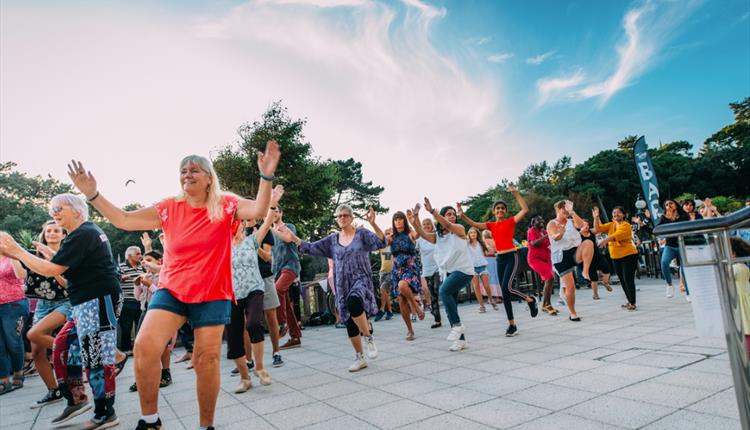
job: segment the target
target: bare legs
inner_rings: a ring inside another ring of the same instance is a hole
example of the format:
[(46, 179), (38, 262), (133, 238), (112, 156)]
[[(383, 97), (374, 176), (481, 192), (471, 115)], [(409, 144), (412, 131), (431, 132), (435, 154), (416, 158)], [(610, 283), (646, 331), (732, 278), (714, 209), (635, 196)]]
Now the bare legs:
[(54, 375), (52, 367), (47, 357), (47, 351), (53, 347), (54, 338), (51, 334), (55, 329), (60, 327), (66, 322), (66, 317), (62, 313), (53, 311), (35, 324), (28, 332), (27, 336), (32, 345), (32, 358), (40, 377), (50, 391), (58, 387), (56, 379)]

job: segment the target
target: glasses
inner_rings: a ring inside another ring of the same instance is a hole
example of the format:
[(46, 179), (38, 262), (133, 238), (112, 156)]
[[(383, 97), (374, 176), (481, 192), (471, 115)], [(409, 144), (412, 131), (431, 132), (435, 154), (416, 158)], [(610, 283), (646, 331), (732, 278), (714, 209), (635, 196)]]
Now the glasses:
[(50, 208), (50, 214), (54, 215), (58, 214), (64, 210), (64, 207), (60, 206), (57, 206)]
[(339, 219), (351, 218), (353, 216), (350, 214), (338, 214), (334, 216), (334, 218)]

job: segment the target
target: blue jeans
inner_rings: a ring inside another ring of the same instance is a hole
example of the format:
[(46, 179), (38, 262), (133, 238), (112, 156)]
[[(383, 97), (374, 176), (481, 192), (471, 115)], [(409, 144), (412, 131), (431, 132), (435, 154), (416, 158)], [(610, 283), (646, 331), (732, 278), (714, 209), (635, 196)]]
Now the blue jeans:
[(24, 322), (29, 313), (29, 307), (28, 300), (24, 298), (20, 300), (4, 304), (0, 304), (0, 378), (7, 378), (14, 372), (19, 372), (23, 370), (24, 364), (24, 353), (23, 332)]
[(685, 279), (683, 266), (681, 260), (681, 256), (678, 247), (666, 246), (662, 247), (661, 263), (661, 267), (662, 273), (667, 284), (671, 286), (672, 284), (672, 276), (670, 266), (671, 261), (676, 258), (678, 263), (680, 266), (680, 271), (686, 291), (687, 291), (687, 283)]
[(451, 326), (457, 325), (461, 323), (457, 308), (458, 304), (458, 295), (459, 291), (470, 283), (473, 276), (460, 272), (453, 272), (448, 274), (439, 288), (439, 292), (440, 298), (443, 302), (446, 313)]

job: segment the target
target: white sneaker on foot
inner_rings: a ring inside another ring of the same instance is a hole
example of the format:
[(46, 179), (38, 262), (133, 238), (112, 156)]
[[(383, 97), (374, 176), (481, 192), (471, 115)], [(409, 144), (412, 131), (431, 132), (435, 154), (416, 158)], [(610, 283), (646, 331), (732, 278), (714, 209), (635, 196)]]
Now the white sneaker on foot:
[(348, 369), (349, 372), (356, 372), (367, 367), (367, 363), (364, 358), (364, 357), (361, 353), (357, 353), (356, 359), (355, 361)]
[(686, 295), (686, 299), (688, 303), (689, 302), (690, 304), (691, 300), (691, 299), (689, 295)]
[(453, 326), (447, 338), (448, 341), (455, 341), (459, 339), (462, 334), (464, 334), (464, 326), (462, 325), (456, 325), (458, 326)]
[(667, 285), (666, 290), (666, 296), (667, 298), (671, 298), (674, 297), (674, 287), (671, 285)]
[(459, 351), (465, 349), (467, 346), (467, 340), (457, 339), (449, 348), (450, 351), (453, 352)]
[(377, 358), (378, 354), (378, 350), (374, 340), (373, 336), (370, 336), (366, 338), (366, 342), (367, 356), (369, 359), (373, 359)]

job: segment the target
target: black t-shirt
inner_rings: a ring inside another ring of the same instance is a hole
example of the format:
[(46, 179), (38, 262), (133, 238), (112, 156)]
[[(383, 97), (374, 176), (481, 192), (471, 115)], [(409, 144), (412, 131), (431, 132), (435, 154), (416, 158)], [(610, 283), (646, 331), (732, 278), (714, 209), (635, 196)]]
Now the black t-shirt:
[[(262, 278), (266, 278), (272, 276), (273, 276), (272, 267), (271, 263), (264, 260), (258, 254), (258, 265), (260, 273)], [(275, 241), (274, 240), (273, 234), (269, 231), (266, 235), (262, 243), (258, 249), (262, 248), (263, 244), (268, 244), (274, 246)]]
[(26, 296), (30, 298), (47, 300), (52, 301), (62, 301), (68, 299), (67, 289), (60, 286), (56, 279), (53, 277), (47, 278), (32, 271), (22, 263), (20, 264), (27, 270), (28, 274), (25, 281), (26, 287)]
[(68, 282), (68, 294), (72, 305), (78, 305), (89, 300), (112, 294), (120, 294), (119, 278), (117, 265), (114, 260), (108, 238), (101, 229), (90, 221), (86, 221), (76, 229), (69, 233), (67, 237), (62, 241), (60, 248), (50, 262), (69, 268), (62, 274)]
[[(671, 223), (679, 222), (688, 221), (690, 220), (689, 216), (685, 215), (681, 216), (674, 220), (669, 219), (663, 214), (660, 219), (659, 225), (663, 225)], [(678, 248), (679, 246), (679, 241), (678, 237), (670, 237), (666, 239), (666, 245), (671, 247)]]

